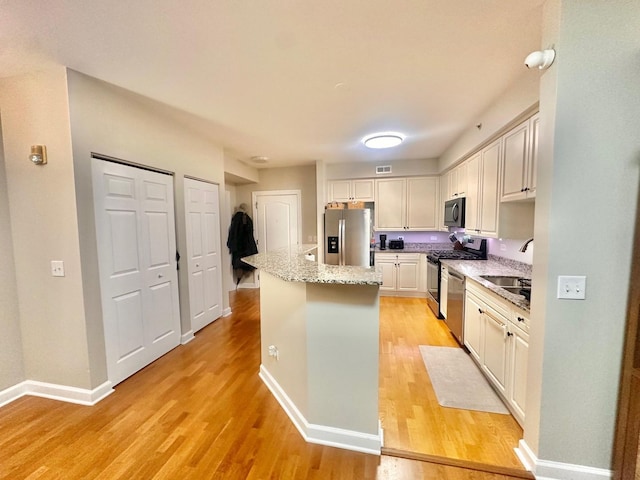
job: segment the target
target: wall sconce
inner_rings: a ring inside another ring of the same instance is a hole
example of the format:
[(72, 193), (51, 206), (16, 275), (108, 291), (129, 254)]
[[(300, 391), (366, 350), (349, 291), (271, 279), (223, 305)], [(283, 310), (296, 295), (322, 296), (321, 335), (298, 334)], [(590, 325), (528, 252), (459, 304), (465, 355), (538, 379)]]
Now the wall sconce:
[(47, 160), (46, 147), (45, 145), (32, 145), (31, 148), (31, 152), (28, 158), (36, 165), (42, 165), (47, 164)]
[(546, 69), (552, 64), (555, 58), (556, 53), (554, 49), (545, 49), (547, 50), (533, 52), (529, 54), (526, 58), (524, 62), (527, 68), (537, 68), (541, 70)]

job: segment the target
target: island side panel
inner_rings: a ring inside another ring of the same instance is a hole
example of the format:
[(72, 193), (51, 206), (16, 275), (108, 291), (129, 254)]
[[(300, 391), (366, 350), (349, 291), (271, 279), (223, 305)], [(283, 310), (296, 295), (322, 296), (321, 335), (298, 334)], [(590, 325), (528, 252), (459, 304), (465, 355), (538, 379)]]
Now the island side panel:
[(379, 382), (378, 370), (379, 360), (379, 285), (307, 284), (307, 353), (309, 386), (307, 419), (310, 423), (375, 435), (379, 433), (378, 390)]
[[(306, 307), (306, 283), (284, 281), (262, 270), (260, 274), (261, 290), (260, 298), (261, 336), (261, 365), (277, 383), (304, 417), (307, 417), (307, 386), (308, 380), (307, 376)], [(278, 359), (269, 355), (268, 348), (272, 344), (278, 349)]]

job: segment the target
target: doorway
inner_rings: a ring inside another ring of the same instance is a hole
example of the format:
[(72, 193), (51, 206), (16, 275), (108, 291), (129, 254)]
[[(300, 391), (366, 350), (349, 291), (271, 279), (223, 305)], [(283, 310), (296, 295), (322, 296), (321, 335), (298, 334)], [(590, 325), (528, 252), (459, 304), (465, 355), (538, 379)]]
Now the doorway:
[(301, 231), (301, 190), (290, 190), (288, 191), (258, 191), (252, 193), (253, 214), (256, 231), (258, 250), (263, 253), (300, 244), (302, 236)]
[(195, 333), (211, 323), (222, 315), (222, 285), (221, 262), (219, 189), (218, 185), (190, 178), (184, 178), (185, 209), (187, 266), (189, 282), (189, 300), (192, 332)]
[(92, 157), (92, 175), (98, 257), (108, 377), (112, 384), (117, 384), (177, 346), (180, 341), (180, 327), (173, 186), (173, 178), (171, 174), (148, 170)]

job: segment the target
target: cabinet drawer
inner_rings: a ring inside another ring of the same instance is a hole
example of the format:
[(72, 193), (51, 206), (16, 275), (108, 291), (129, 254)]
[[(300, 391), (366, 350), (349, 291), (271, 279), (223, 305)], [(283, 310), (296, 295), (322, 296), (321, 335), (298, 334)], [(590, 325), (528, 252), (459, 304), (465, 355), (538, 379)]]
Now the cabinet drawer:
[(512, 311), (511, 322), (518, 327), (524, 331), (524, 332), (529, 333), (530, 323), (529, 317), (525, 312), (517, 308), (513, 308)]

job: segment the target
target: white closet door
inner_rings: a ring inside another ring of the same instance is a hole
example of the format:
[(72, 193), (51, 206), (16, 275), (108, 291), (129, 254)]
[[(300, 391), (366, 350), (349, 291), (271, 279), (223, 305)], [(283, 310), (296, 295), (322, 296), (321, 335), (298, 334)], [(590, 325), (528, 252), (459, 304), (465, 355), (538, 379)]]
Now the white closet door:
[(221, 316), (222, 312), (222, 282), (221, 267), (219, 189), (217, 185), (191, 179), (185, 178), (184, 183), (185, 196), (187, 249), (191, 322), (192, 329), (194, 333)]
[(115, 385), (152, 362), (178, 345), (180, 340), (180, 325), (177, 276), (175, 254), (176, 250), (173, 189), (173, 176), (101, 160), (93, 158), (92, 163), (95, 214), (107, 363), (109, 380)]

